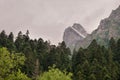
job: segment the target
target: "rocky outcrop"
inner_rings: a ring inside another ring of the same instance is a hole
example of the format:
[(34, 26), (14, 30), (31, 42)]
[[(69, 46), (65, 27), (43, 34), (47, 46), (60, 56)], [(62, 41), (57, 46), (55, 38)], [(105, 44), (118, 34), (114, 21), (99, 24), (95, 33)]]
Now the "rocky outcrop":
[(120, 6), (115, 10), (113, 10), (109, 17), (103, 20), (101, 20), (100, 24), (96, 30), (95, 30), (89, 35), (84, 39), (81, 41), (82, 40), (77, 41), (75, 45), (76, 45), (75, 48), (76, 50), (77, 48), (77, 50), (81, 47), (85, 48), (88, 47), (88, 46), (94, 38), (95, 39), (96, 39), (98, 43), (98, 44), (106, 46), (108, 46), (108, 42), (111, 38), (112, 37), (116, 40), (120, 38)]
[[(100, 24), (97, 29), (92, 32), (91, 34), (87, 34), (87, 33), (84, 29), (84, 28), (79, 25), (81, 24), (74, 24), (71, 29), (71, 27), (70, 27), (65, 30), (63, 39), (65, 42), (67, 46), (71, 48), (71, 43), (72, 45), (72, 49), (76, 48), (75, 49), (77, 50), (81, 47), (85, 48), (89, 46), (89, 45), (93, 39), (97, 39), (95, 40), (99, 43), (98, 44), (106, 46), (108, 45), (108, 42), (111, 38), (112, 37), (117, 40), (118, 39), (120, 38), (120, 6), (115, 10), (113, 10), (109, 17), (105, 19), (101, 20)], [(81, 33), (78, 35), (77, 36), (77, 32), (72, 29), (73, 28), (75, 29), (79, 32)]]
[(68, 46), (73, 52), (73, 50), (75, 46), (76, 42), (80, 40), (80, 41), (84, 39), (87, 35), (87, 33), (83, 27), (79, 24), (75, 23), (72, 27), (69, 27), (65, 29), (64, 33), (63, 40), (66, 44), (67, 48)]

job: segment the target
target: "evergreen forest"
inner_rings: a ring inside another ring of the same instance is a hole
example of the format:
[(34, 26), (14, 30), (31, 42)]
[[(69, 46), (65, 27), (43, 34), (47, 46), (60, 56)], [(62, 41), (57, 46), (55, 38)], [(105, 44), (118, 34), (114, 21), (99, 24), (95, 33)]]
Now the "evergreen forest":
[(69, 48), (67, 48), (64, 42), (60, 42), (57, 46), (50, 43), (50, 41), (45, 41), (41, 38), (37, 39), (32, 39), (29, 37), (29, 33), (28, 29), (24, 35), (21, 30), (15, 38), (14, 34), (11, 32), (8, 36), (4, 30), (0, 33), (0, 80), (120, 80), (120, 39), (116, 40), (113, 38), (110, 39), (108, 43), (108, 48), (98, 44), (96, 40), (93, 40), (90, 45), (86, 48), (80, 48), (78, 51), (74, 50), (72, 54)]

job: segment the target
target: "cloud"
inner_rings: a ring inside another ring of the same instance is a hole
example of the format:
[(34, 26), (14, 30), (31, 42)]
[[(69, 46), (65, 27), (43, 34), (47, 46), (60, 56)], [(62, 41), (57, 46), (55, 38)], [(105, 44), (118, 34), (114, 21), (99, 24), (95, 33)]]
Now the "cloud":
[(113, 9), (117, 8), (120, 2), (120, 0), (0, 0), (0, 30), (6, 30), (7, 32), (11, 32), (11, 31), (17, 34), (19, 30), (22, 30), (24, 33), (28, 28), (30, 31), (32, 39), (33, 38), (37, 38), (41, 37), (47, 40), (51, 40), (51, 42), (56, 44), (61, 41), (62, 41), (62, 36), (65, 28), (72, 25), (73, 23), (77, 22), (83, 25), (83, 26), (89, 33), (95, 29), (98, 25), (101, 19), (105, 18), (106, 17), (111, 13), (112, 9)]

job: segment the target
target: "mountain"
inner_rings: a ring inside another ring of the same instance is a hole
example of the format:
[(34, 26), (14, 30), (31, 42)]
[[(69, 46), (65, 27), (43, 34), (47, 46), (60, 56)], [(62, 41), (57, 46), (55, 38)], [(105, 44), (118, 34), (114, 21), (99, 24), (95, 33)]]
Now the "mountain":
[[(108, 42), (112, 36), (116, 41), (119, 37), (120, 39), (120, 6), (115, 10), (113, 10), (109, 17), (102, 20), (101, 20), (100, 24), (97, 29), (92, 32), (91, 34), (87, 34), (83, 39), (83, 37), (79, 39), (78, 37), (77, 39), (79, 40), (75, 40), (77, 41), (73, 43), (76, 43), (74, 44), (74, 48), (77, 50), (81, 47), (85, 48), (89, 46), (89, 45), (93, 39), (97, 39), (95, 40), (99, 43), (98, 44), (106, 46), (108, 45)], [(69, 43), (71, 40), (70, 36), (72, 36), (74, 35), (69, 35), (69, 37), (65, 37), (69, 39), (67, 39)], [(65, 40), (66, 39), (62, 39), (65, 41), (66, 45), (67, 45), (67, 44)], [(82, 30), (80, 27), (81, 30), (77, 29), (80, 31), (82, 31)], [(81, 32), (81, 34), (85, 34), (83, 33)], [(76, 38), (78, 36), (74, 36)], [(72, 47), (70, 46), (69, 46), (67, 47)]]
[(88, 34), (87, 33), (85, 30), (80, 24), (77, 23), (73, 24), (72, 28), (71, 26), (65, 29), (64, 33), (63, 40), (66, 44), (66, 46), (70, 48), (72, 51), (74, 49), (76, 42), (83, 40)]

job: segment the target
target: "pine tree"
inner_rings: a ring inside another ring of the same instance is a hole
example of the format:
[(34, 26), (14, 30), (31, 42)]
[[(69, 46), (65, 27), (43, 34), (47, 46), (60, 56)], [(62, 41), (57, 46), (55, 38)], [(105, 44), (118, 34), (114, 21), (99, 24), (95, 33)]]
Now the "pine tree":
[(112, 37), (109, 42), (109, 48), (113, 51), (111, 52), (116, 53), (116, 49), (117, 45), (116, 47), (116, 42), (113, 37)]
[(115, 58), (115, 62), (116, 60), (120, 65), (120, 38), (117, 42), (117, 45), (114, 58)]
[(17, 39), (15, 41), (16, 51), (18, 52), (22, 52), (23, 48), (24, 41), (23, 40), (23, 35), (21, 31), (18, 33)]
[(7, 37), (9, 36), (7, 36), (5, 31), (3, 30), (0, 34), (0, 47), (7, 47), (8, 38), (7, 40)]
[(14, 44), (14, 36), (12, 32), (10, 32), (10, 34), (8, 36), (8, 41), (7, 45), (8, 43), (7, 48), (8, 48), (10, 52), (15, 51), (15, 47), (16, 48)]

